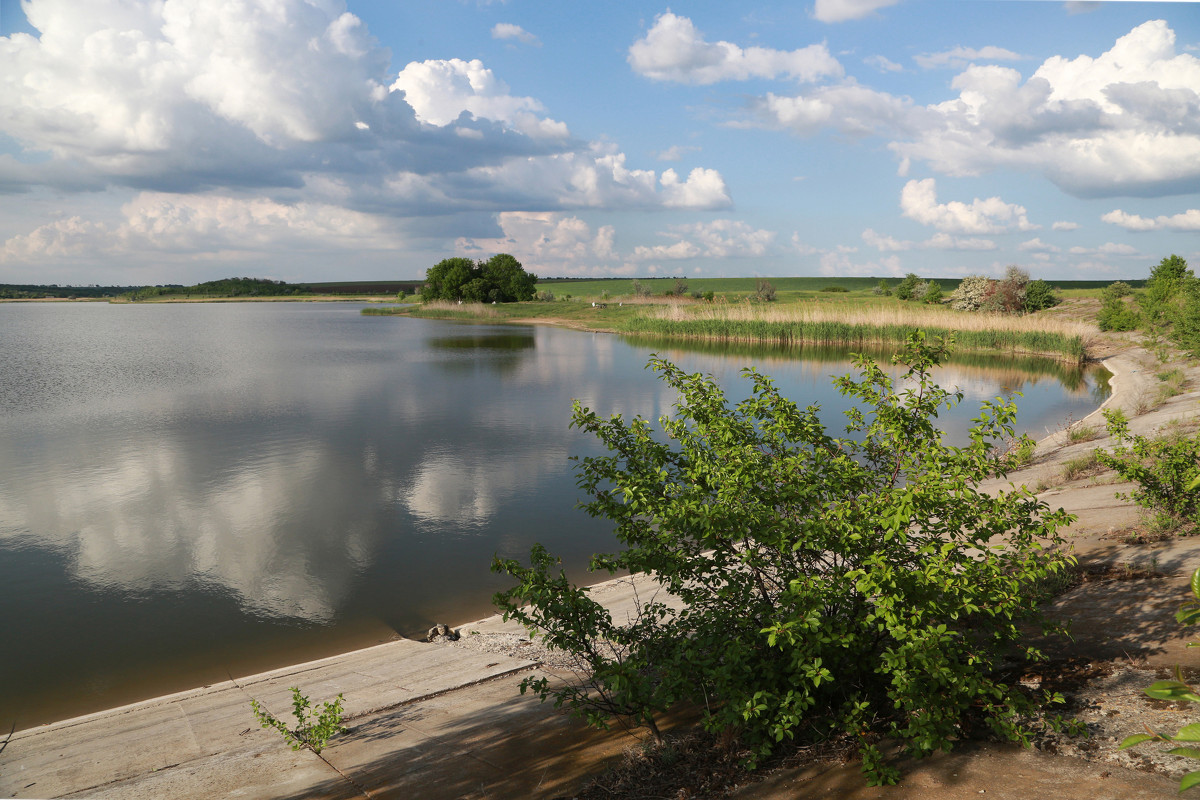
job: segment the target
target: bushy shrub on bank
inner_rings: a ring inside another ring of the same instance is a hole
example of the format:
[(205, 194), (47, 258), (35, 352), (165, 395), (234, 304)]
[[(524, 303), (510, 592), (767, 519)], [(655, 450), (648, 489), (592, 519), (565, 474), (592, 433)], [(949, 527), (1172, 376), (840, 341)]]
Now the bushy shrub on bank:
[(1042, 280), (1030, 281), (1028, 273), (1010, 264), (1003, 279), (998, 280), (979, 275), (966, 276), (949, 296), (949, 303), (953, 309), (963, 311), (979, 311), (1014, 314), (1035, 312), (1058, 305), (1059, 301), (1049, 284)]
[(1101, 291), (1102, 305), (1096, 321), (1102, 330), (1125, 331), (1143, 328), (1157, 336), (1162, 335), (1196, 356), (1200, 357), (1200, 282), (1182, 257), (1172, 255), (1162, 259), (1153, 269), (1143, 289), (1137, 293), (1126, 283), (1118, 281)]
[(1024, 739), (1037, 704), (999, 675), (1001, 661), (1039, 655), (1021, 644), (1021, 625), (1037, 619), (1043, 583), (1067, 566), (1070, 558), (1051, 547), (1070, 515), (1049, 509), (1023, 488), (991, 496), (978, 490), (979, 482), (1004, 470), (1008, 460), (999, 444), (1011, 437), (1016, 407), (1003, 401), (985, 403), (966, 447), (948, 447), (933, 422), (940, 410), (962, 400), (932, 383), (931, 372), (944, 352), (913, 333), (901, 359), (910, 369), (896, 382), (867, 357), (856, 360), (860, 375), (835, 381), (853, 399), (845, 438), (829, 437), (815, 407), (802, 409), (780, 395), (769, 378), (747, 369), (752, 396), (733, 407), (713, 381), (653, 357), (650, 364), (681, 399), (656, 434), (645, 419), (602, 418), (576, 402), (572, 424), (597, 436), (613, 454), (579, 461), (579, 484), (592, 499), (582, 507), (613, 522), (622, 551), (592, 557), (592, 571), (651, 573), (685, 605), (681, 609), (644, 597), (634, 620), (621, 623), (566, 578), (555, 558), (537, 545), (528, 566), (499, 558), (493, 568), (515, 578), (518, 584), (495, 598), (502, 611), (577, 658), (585, 681), (562, 685), (531, 677), (521, 687), (565, 705), (598, 726), (617, 715), (658, 732), (656, 716), (682, 702), (702, 710), (706, 727), (739, 737), (760, 758), (785, 739), (813, 741), (844, 734), (858, 739), (868, 779), (885, 784), (899, 777), (877, 749), (880, 736), (900, 742), (914, 756), (948, 749), (979, 723), (1010, 739)]

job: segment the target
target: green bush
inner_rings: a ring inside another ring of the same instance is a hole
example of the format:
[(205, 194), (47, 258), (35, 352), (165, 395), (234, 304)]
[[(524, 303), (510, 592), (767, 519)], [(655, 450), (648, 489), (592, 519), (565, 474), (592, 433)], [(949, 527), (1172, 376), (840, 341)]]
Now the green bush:
[(1102, 306), (1097, 318), (1098, 325), (1102, 331), (1128, 331), (1137, 329), (1141, 323), (1141, 316), (1136, 307), (1128, 303), (1123, 299), (1132, 293), (1131, 287), (1124, 282), (1118, 281), (1101, 290), (1101, 296)]
[(841, 286), (827, 286), (820, 289), (819, 291), (825, 293), (846, 293), (850, 290)]
[(299, 687), (291, 687), (293, 702), (293, 715), (298, 723), (295, 729), (289, 729), (285, 723), (272, 715), (255, 698), (250, 701), (253, 712), (262, 727), (276, 729), (294, 751), (306, 747), (319, 755), (331, 737), (347, 731), (342, 725), (342, 708), (343, 696), (339, 693), (333, 702), (324, 702), (319, 713), (312, 711), (308, 697), (301, 694)]
[(1146, 319), (1151, 323), (1170, 321), (1176, 310), (1185, 285), (1196, 279), (1183, 258), (1173, 254), (1165, 258), (1153, 268), (1146, 282), (1144, 291), (1138, 299)]
[(1030, 282), (1026, 288), (1024, 304), (1024, 311), (1031, 313), (1047, 309), (1057, 305), (1061, 302), (1054, 294), (1052, 288), (1048, 282), (1039, 279)]
[(912, 299), (917, 286), (921, 283), (919, 276), (914, 273), (908, 273), (897, 286), (895, 292), (898, 299), (905, 301)]
[(1138, 484), (1129, 494), (1118, 493), (1117, 497), (1133, 500), (1151, 513), (1156, 527), (1173, 530), (1189, 524), (1200, 524), (1200, 493), (1194, 491), (1195, 481), (1200, 480), (1200, 438), (1177, 433), (1163, 435), (1153, 439), (1131, 433), (1126, 420), (1106, 409), (1105, 414), (1109, 434), (1121, 443), (1110, 452), (1098, 451), (1097, 458), (1102, 464), (1115, 470), (1123, 479)]
[(1183, 284), (1183, 299), (1174, 317), (1174, 323), (1172, 337), (1181, 347), (1189, 351), (1193, 356), (1200, 357), (1200, 279), (1193, 278)]
[(649, 362), (679, 398), (674, 416), (661, 418), (659, 433), (645, 419), (602, 418), (575, 402), (572, 425), (598, 436), (611, 455), (583, 458), (576, 467), (588, 514), (612, 520), (622, 551), (592, 557), (591, 571), (652, 574), (684, 607), (644, 598), (632, 620), (619, 622), (566, 577), (556, 559), (537, 545), (529, 566), (499, 558), (492, 567), (518, 582), (494, 599), (506, 618), (517, 619), (551, 646), (574, 654), (587, 680), (562, 685), (531, 677), (521, 685), (602, 727), (615, 715), (657, 731), (656, 716), (681, 702), (701, 710), (706, 728), (738, 736), (758, 759), (783, 740), (815, 741), (842, 734), (857, 738), (870, 781), (895, 782), (899, 774), (883, 761), (876, 742), (887, 736), (918, 757), (949, 748), (982, 722), (1004, 737), (1024, 741), (1038, 716), (1034, 702), (999, 676), (1001, 662), (1038, 657), (1037, 651), (1022, 644), (1022, 625), (1040, 619), (1041, 587), (1072, 561), (1054, 545), (1071, 515), (1050, 509), (1022, 487), (993, 496), (978, 490), (978, 482), (1007, 469), (1007, 457), (996, 444), (1011, 439), (1016, 407), (1003, 400), (985, 403), (965, 447), (948, 447), (933, 422), (941, 410), (963, 399), (934, 385), (930, 372), (945, 353), (913, 332), (902, 355), (909, 371), (896, 381), (867, 357), (855, 359), (861, 376), (838, 378), (835, 384), (854, 400), (844, 438), (828, 436), (815, 406), (803, 409), (780, 395), (770, 378), (748, 369), (752, 395), (732, 407), (717, 384), (656, 357)]

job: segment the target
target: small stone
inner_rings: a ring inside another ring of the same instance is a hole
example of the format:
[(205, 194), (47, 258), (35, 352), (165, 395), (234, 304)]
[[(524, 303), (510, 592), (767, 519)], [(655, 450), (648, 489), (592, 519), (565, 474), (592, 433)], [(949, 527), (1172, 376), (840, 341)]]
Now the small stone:
[(439, 623), (428, 630), (427, 637), (427, 641), (432, 642), (442, 639), (450, 641), (456, 641), (460, 638), (458, 632), (446, 625)]

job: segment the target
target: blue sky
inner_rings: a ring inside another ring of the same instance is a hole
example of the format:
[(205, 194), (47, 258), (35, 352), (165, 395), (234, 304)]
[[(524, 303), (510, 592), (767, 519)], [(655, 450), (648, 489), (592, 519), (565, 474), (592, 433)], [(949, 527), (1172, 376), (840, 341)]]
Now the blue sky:
[(1171, 252), (1200, 265), (1200, 4), (1183, 2), (1054, 2), (1030, 0), (817, 0), (804, 3), (606, 3), (338, 0), (0, 0), (0, 283), (189, 283), (239, 274), (295, 281), (417, 278), (441, 258), (510, 252), (540, 276), (587, 276), (996, 275), (1013, 262), (1046, 279), (1136, 279)]

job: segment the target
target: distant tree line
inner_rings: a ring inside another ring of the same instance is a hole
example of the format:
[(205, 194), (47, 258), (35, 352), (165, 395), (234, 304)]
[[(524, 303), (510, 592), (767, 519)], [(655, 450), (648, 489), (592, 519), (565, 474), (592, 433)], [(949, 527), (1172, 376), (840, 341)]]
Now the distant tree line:
[(60, 299), (113, 297), (125, 294), (138, 288), (127, 286), (108, 286), (92, 285), (84, 286), (34, 285), (0, 284), (0, 299), (34, 299), (53, 298)]
[(422, 300), (457, 300), (483, 303), (524, 301), (534, 299), (536, 291), (537, 276), (524, 270), (520, 262), (512, 255), (500, 253), (485, 261), (473, 262), (470, 258), (460, 257), (445, 259), (427, 270), (426, 280), (421, 290)]
[(283, 281), (255, 278), (233, 277), (197, 284), (192, 286), (166, 285), (140, 288), (126, 294), (129, 299), (136, 301), (153, 299), (158, 297), (179, 295), (209, 297), (249, 297), (286, 296), (312, 293), (312, 288), (303, 284), (289, 284)]

